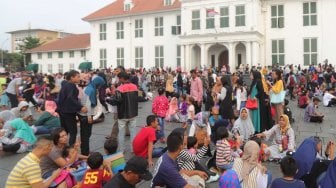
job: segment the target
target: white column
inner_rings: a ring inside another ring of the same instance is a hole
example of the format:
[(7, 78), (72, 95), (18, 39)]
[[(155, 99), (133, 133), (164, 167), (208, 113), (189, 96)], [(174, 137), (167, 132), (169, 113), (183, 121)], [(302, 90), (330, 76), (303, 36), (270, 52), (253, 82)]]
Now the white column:
[(201, 58), (200, 63), (201, 61), (201, 67), (205, 67), (203, 66), (207, 64), (206, 59), (206, 53), (205, 44), (201, 44)]
[(248, 41), (244, 44), (246, 44), (246, 64), (248, 64), (251, 69), (253, 65), (252, 66), (251, 55), (251, 43), (252, 42)]
[(259, 63), (260, 65), (261, 67), (262, 65), (260, 61), (260, 54), (259, 56), (260, 52), (259, 43), (255, 41), (253, 42), (252, 43), (252, 64), (256, 66), (258, 66)]
[(260, 48), (259, 49), (260, 53), (259, 54), (260, 60), (260, 64), (263, 66), (267, 66), (266, 62), (266, 58), (264, 57), (266, 57), (265, 52), (265, 43), (260, 43)]
[(186, 69), (185, 56), (185, 45), (181, 45), (180, 47), (181, 61), (181, 65), (180, 66), (182, 70), (185, 70)]
[(236, 62), (236, 57), (235, 59), (236, 55), (234, 45), (234, 43), (229, 43), (228, 47), (229, 49), (228, 48), (229, 52), (228, 54), (229, 56), (229, 65), (231, 73), (235, 72), (236, 68), (235, 66)]
[(191, 61), (190, 58), (191, 57), (190, 52), (190, 45), (185, 45), (185, 67), (186, 67), (185, 71), (189, 71), (191, 67), (189, 66), (191, 66), (190, 61)]

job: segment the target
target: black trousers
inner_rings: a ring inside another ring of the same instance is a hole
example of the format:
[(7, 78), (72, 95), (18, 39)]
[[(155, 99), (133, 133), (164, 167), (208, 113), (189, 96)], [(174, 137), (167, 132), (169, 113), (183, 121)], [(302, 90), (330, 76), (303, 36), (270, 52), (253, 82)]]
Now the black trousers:
[(18, 100), (16, 95), (14, 94), (13, 94), (6, 92), (7, 95), (11, 103), (11, 108), (17, 107), (18, 105)]
[(329, 107), (333, 106), (331, 105), (336, 105), (336, 99), (334, 98), (333, 98), (329, 101), (328, 106)]
[(311, 116), (310, 118), (310, 122), (317, 122), (322, 123), (323, 121), (323, 116)]
[(195, 114), (199, 113), (200, 111), (201, 113), (202, 103), (199, 105), (197, 101), (193, 101), (195, 102), (193, 103), (195, 108)]
[(25, 98), (25, 99), (28, 103), (31, 102), (34, 106), (38, 104), (37, 103), (33, 97), (33, 94), (25, 94), (24, 93), (23, 98)]
[(80, 123), (80, 133), (81, 147), (81, 154), (88, 156), (90, 153), (90, 142), (89, 142), (92, 132), (92, 123), (91, 125), (88, 121), (88, 116), (84, 116), (78, 115), (78, 116)]
[(69, 145), (72, 146), (76, 141), (77, 132), (77, 128), (76, 113), (60, 113), (60, 117), (61, 125), (66, 131), (69, 135)]

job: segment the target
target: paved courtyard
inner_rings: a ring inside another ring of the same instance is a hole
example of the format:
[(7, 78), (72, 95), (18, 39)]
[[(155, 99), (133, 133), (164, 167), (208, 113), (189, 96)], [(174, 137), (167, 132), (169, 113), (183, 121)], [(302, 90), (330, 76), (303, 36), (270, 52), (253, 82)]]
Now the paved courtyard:
[[(295, 132), (297, 145), (302, 142), (303, 139), (310, 136), (319, 136), (322, 138), (325, 149), (325, 145), (329, 139), (336, 140), (336, 119), (335, 108), (329, 108), (323, 107), (320, 103), (319, 111), (325, 114), (325, 120), (322, 124), (312, 123), (307, 123), (303, 122), (303, 118), (304, 110), (296, 107), (296, 102), (292, 101), (291, 100), (290, 104), (295, 122), (292, 126)], [(103, 144), (105, 140), (105, 136), (110, 134), (113, 122), (111, 114), (107, 114), (104, 123), (95, 124), (93, 128), (93, 134), (90, 141), (91, 150), (96, 151), (103, 152)], [(19, 160), (27, 154), (12, 154), (0, 152), (0, 188), (3, 188), (7, 179), (8, 174), (17, 162)], [(143, 103), (139, 103), (139, 115), (137, 118), (137, 129), (139, 129), (145, 124), (146, 116), (151, 113), (151, 101)], [(281, 176), (279, 167), (274, 163), (264, 163), (272, 173), (274, 179)], [(168, 136), (171, 130), (180, 126), (180, 124), (166, 123), (165, 131)], [(150, 183), (148, 182), (141, 182), (138, 187), (145, 188), (149, 187)], [(209, 188), (213, 188), (218, 187), (216, 182), (208, 185)], [(126, 154), (126, 158), (129, 159), (131, 155), (130, 150)], [(125, 146), (129, 148), (129, 137), (126, 137), (128, 146)]]

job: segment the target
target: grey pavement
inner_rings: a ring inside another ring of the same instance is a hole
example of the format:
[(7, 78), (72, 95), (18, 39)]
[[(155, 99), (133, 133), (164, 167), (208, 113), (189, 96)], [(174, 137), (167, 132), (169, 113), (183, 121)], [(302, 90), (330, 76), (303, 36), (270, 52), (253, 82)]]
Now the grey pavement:
[[(295, 132), (296, 138), (296, 142), (297, 146), (306, 138), (310, 136), (321, 136), (325, 149), (326, 142), (331, 139), (336, 140), (336, 119), (335, 108), (329, 108), (323, 107), (321, 103), (318, 110), (325, 114), (325, 120), (322, 124), (316, 123), (307, 123), (303, 122), (304, 109), (299, 109), (296, 105), (296, 101), (290, 101), (289, 105), (293, 113), (293, 117), (295, 118), (295, 122), (292, 126)], [(111, 114), (107, 114), (104, 122), (97, 124), (93, 125), (93, 132), (90, 141), (91, 151), (98, 151), (103, 153), (103, 144), (105, 140), (105, 136), (109, 135), (111, 131), (113, 123), (112, 116)], [(4, 188), (6, 180), (10, 171), (21, 158), (27, 154), (13, 154), (0, 152), (0, 188)], [(151, 112), (151, 102), (150, 101), (142, 103), (139, 103), (139, 115), (137, 118), (137, 130), (138, 130), (145, 125), (146, 118)], [(271, 171), (273, 178), (281, 177), (281, 173), (278, 165), (274, 163), (266, 162), (264, 165)], [(181, 124), (171, 123), (165, 122), (165, 132), (167, 136), (173, 129), (181, 126)], [(141, 182), (137, 187), (145, 188), (150, 187), (150, 182)], [(212, 188), (218, 187), (218, 183), (212, 183), (207, 185), (207, 187)], [(132, 156), (131, 151), (126, 151), (126, 159), (128, 159)], [(129, 137), (126, 137), (126, 147), (124, 148), (129, 148), (130, 140), (129, 142)]]

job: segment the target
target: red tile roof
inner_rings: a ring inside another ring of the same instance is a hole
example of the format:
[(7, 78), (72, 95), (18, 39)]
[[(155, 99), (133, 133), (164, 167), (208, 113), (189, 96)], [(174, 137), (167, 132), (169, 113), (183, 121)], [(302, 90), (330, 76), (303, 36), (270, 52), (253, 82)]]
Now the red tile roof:
[(32, 49), (27, 52), (29, 53), (43, 52), (56, 51), (63, 51), (81, 49), (86, 49), (90, 47), (90, 34), (86, 33), (87, 34), (78, 34), (70, 35), (61, 39), (48, 43)]
[(116, 16), (128, 15), (132, 15), (137, 14), (149, 12), (155, 12), (169, 10), (180, 9), (181, 5), (180, 0), (175, 0), (173, 4), (172, 5), (164, 6), (164, 0), (133, 0), (133, 8), (132, 8), (128, 11), (124, 11), (124, 0), (116, 0), (116, 1), (108, 5), (89, 15), (83, 18), (83, 20), (88, 21), (95, 20), (104, 19)]

